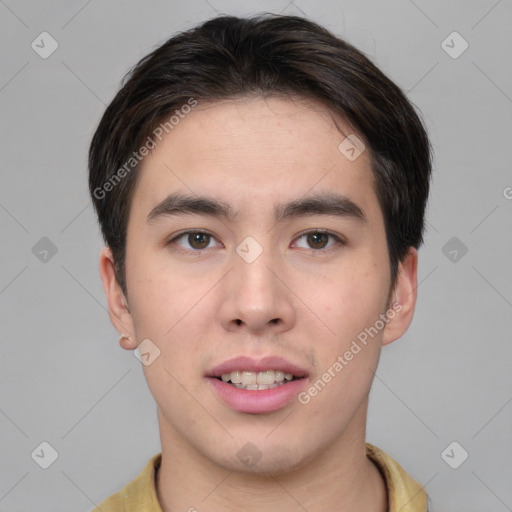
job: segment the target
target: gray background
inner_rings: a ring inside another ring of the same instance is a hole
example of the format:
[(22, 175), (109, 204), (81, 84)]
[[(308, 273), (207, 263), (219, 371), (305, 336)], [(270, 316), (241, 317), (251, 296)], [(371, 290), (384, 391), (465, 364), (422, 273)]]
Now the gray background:
[[(88, 195), (86, 161), (88, 143), (104, 109), (117, 90), (122, 76), (138, 59), (178, 30), (183, 30), (218, 13), (246, 15), (263, 11), (301, 15), (316, 20), (360, 48), (400, 85), (422, 112), (437, 154), (425, 245), (420, 251), (419, 296), (415, 320), (405, 337), (384, 349), (371, 396), (367, 439), (387, 451), (425, 486), (431, 498), (431, 512), (512, 511), (511, 426), (512, 415), (511, 338), (512, 317), (511, 224), (512, 201), (511, 144), (512, 85), (511, 80), (512, 4), (511, 0), (435, 1), (416, 0), (370, 1), (247, 1), (222, 0), (164, 1), (0, 1), (0, 134), (1, 154), (0, 219), (1, 224), (0, 315), (1, 328), (0, 391), (0, 511), (87, 511), (139, 474), (149, 457), (160, 451), (156, 407), (146, 385), (138, 359), (118, 346), (117, 333), (110, 324), (98, 269), (98, 254), (103, 246)], [(30, 45), (45, 30), (59, 43), (56, 51), (44, 60)], [(49, 469), (42, 469), (31, 456), (44, 440), (59, 453)], [(453, 440), (459, 444), (444, 457), (453, 465), (461, 463), (464, 448), (470, 457), (455, 470), (440, 455)], [(441, 44), (455, 30), (470, 46), (458, 57), (463, 41), (454, 37)], [(48, 245), (49, 238), (58, 252), (41, 253)]]

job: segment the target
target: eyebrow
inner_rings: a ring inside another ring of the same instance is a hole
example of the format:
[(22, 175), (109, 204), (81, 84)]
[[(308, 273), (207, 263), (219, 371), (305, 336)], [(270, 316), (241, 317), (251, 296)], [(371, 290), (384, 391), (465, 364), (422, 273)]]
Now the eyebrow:
[[(274, 216), (277, 223), (284, 220), (311, 215), (333, 215), (346, 218), (351, 218), (358, 221), (366, 223), (367, 218), (362, 208), (346, 196), (331, 192), (327, 192), (297, 199), (287, 203), (274, 205)], [(180, 193), (174, 193), (169, 195), (152, 209), (147, 217), (146, 222), (151, 224), (161, 217), (177, 216), (187, 214), (195, 214), (225, 219), (232, 222), (236, 221), (238, 214), (229, 204), (208, 196), (188, 195)]]

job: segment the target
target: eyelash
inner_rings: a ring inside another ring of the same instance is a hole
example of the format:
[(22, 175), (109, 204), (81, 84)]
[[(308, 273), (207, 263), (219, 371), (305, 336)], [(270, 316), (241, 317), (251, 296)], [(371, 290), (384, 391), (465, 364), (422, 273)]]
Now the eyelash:
[[(316, 248), (310, 248), (308, 249), (314, 253), (327, 252), (339, 246), (346, 246), (346, 240), (338, 235), (328, 230), (320, 229), (312, 229), (304, 232), (298, 235), (294, 240), (298, 240), (312, 233), (319, 234), (325, 234), (335, 240), (336, 244), (326, 248), (314, 249)], [(203, 234), (215, 239), (215, 238), (212, 234), (202, 230), (191, 230), (189, 231), (181, 232), (168, 241), (166, 245), (174, 243), (188, 235), (193, 234)], [(176, 251), (187, 254), (196, 253), (199, 255), (204, 251), (208, 249), (205, 248), (201, 249), (183, 249), (178, 245)]]

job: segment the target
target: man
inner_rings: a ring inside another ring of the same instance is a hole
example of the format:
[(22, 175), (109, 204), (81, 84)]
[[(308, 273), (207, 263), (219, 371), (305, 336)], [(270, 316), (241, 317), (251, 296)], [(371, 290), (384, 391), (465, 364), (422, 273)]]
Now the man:
[(162, 451), (149, 461), (140, 476), (99, 506), (98, 511), (308, 511), (424, 512), (428, 502), (423, 488), (383, 451), (365, 441), (368, 396), (382, 347), (403, 335), (412, 320), (416, 298), (418, 248), (421, 244), (431, 168), (430, 144), (420, 118), (398, 87), (353, 47), (312, 22), (296, 17), (266, 15), (248, 19), (221, 16), (172, 38), (139, 62), (104, 114), (90, 147), (90, 189), (106, 245), (100, 256), (100, 270), (112, 320), (124, 349), (139, 351), (147, 383), (157, 404)]

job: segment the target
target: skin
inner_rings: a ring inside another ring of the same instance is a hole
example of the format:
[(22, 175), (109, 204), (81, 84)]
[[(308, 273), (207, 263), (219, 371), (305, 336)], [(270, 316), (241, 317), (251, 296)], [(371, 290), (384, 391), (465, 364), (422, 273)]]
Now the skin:
[[(256, 97), (235, 99), (195, 107), (146, 157), (132, 202), (127, 233), (127, 300), (115, 279), (112, 256), (108, 247), (100, 255), (100, 270), (113, 326), (132, 339), (123, 338), (120, 346), (131, 351), (143, 340), (149, 337), (162, 353), (152, 364), (143, 367), (147, 382), (157, 404), (163, 460), (157, 479), (157, 493), (163, 512), (194, 509), (212, 512), (231, 510), (259, 511), (266, 507), (282, 511), (387, 511), (385, 485), (379, 471), (365, 456), (365, 433), (369, 391), (382, 347), (400, 337), (411, 324), (416, 300), (417, 252), (412, 248), (400, 266), (397, 281), (392, 287), (383, 216), (373, 187), (369, 150), (350, 162), (337, 148), (344, 139), (325, 108), (311, 101)], [(306, 369), (313, 383), (346, 351), (360, 332), (371, 326), (388, 309), (390, 298), (403, 306), (385, 326), (306, 406), (294, 400), (281, 410), (264, 414), (240, 413), (223, 404), (203, 378), (211, 367), (237, 355), (283, 356)], [(363, 210), (367, 222), (330, 215), (311, 215), (275, 223), (273, 205), (316, 193), (334, 191), (347, 196)], [(194, 214), (170, 216), (148, 224), (145, 219), (152, 208), (172, 192), (208, 195), (230, 204), (240, 214), (236, 222)], [(236, 253), (237, 246), (250, 235), (264, 248), (262, 254), (250, 265)], [(344, 246), (329, 238), (315, 247), (303, 232), (324, 228), (347, 240)], [(263, 454), (257, 465), (248, 468), (236, 454), (249, 441)], [(213, 235), (201, 245), (184, 237), (172, 243), (167, 242), (182, 231), (201, 229)], [(346, 134), (352, 133), (349, 126), (337, 119)]]

